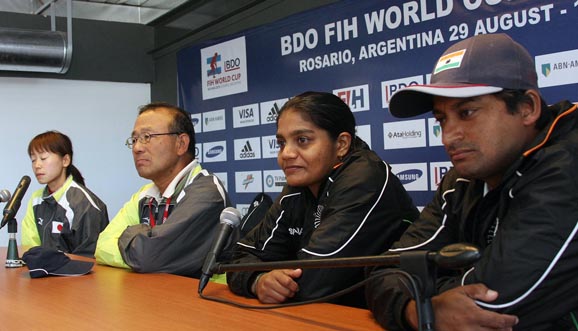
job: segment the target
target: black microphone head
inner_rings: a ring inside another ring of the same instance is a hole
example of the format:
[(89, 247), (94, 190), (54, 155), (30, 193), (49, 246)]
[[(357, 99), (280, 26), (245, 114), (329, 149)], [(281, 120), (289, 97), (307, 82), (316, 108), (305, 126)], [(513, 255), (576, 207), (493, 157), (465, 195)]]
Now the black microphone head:
[(239, 226), (241, 222), (241, 216), (240, 212), (236, 209), (232, 207), (227, 207), (221, 212), (220, 217), (220, 223), (222, 224), (226, 224), (232, 227), (233, 228), (235, 228)]
[(435, 260), (439, 267), (449, 269), (456, 269), (468, 267), (473, 264), (481, 258), (481, 254), (479, 248), (474, 245), (465, 243), (455, 243), (444, 247), (438, 251)]
[(6, 189), (2, 189), (1, 191), (0, 189), (0, 202), (5, 202), (9, 201), (11, 197), (11, 193)]
[(20, 182), (24, 189), (26, 190), (28, 187), (31, 181), (31, 178), (29, 176), (25, 175), (26, 176), (23, 176)]

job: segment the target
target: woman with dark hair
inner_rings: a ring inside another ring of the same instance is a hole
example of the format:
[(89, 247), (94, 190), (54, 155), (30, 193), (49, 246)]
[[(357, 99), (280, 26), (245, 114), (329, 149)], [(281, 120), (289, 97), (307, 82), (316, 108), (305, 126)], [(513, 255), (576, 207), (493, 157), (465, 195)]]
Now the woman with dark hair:
[(40, 246), (58, 249), (65, 252), (93, 257), (98, 236), (108, 223), (108, 217), (106, 205), (93, 193), (84, 186), (84, 179), (78, 169), (72, 164), (73, 158), (72, 144), (68, 136), (56, 131), (48, 131), (34, 137), (29, 144), (28, 151), (32, 164), (32, 169), (39, 183), (47, 186), (34, 192), (29, 201), (27, 211), (22, 223), (22, 245), (27, 246)]
[[(418, 216), (418, 212), (402, 185), (386, 163), (355, 135), (355, 119), (349, 107), (338, 97), (329, 93), (307, 92), (290, 99), (282, 108), (277, 119), (277, 138), (279, 146), (278, 163), (285, 175), (287, 184), (266, 215), (254, 229), (238, 242), (234, 263), (365, 256), (380, 254), (399, 238), (409, 224)], [(364, 279), (363, 267), (331, 269), (296, 269), (274, 270), (267, 272), (231, 272), (227, 274), (229, 288), (235, 293), (249, 297), (257, 297), (262, 303), (280, 303), (288, 300), (301, 301), (322, 297), (344, 289)], [(336, 299), (334, 303), (366, 307), (362, 289)]]

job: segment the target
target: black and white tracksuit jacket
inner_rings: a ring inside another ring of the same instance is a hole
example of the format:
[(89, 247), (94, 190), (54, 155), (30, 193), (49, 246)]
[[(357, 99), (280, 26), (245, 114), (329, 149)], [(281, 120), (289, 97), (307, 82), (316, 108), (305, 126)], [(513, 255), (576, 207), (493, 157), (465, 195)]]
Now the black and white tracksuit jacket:
[[(341, 166), (331, 172), (320, 190), (319, 199), (315, 198), (307, 188), (286, 186), (277, 198), (265, 217), (254, 229), (238, 242), (237, 263), (265, 261), (299, 260), (363, 256), (380, 254), (396, 241), (418, 213), (409, 196), (396, 176), (392, 174), (390, 167), (377, 156), (374, 152), (364, 148), (350, 152)], [(304, 269), (301, 277), (297, 280), (300, 290), (293, 300), (300, 301), (321, 297), (346, 288), (362, 280), (364, 276), (363, 268), (350, 268), (326, 269)], [(227, 273), (229, 287), (234, 293), (249, 297), (254, 296), (250, 289), (253, 281), (259, 272), (247, 272)], [(365, 306), (362, 290), (357, 293), (340, 298), (335, 302), (356, 306)]]
[[(481, 248), (482, 256), (471, 268), (439, 277), (436, 286), (441, 291), (468, 284), (482, 283), (499, 293), (498, 299), (490, 303), (477, 302), (485, 309), (519, 316), (519, 322), (515, 330), (568, 330), (569, 326), (564, 322), (578, 306), (578, 241), (576, 234), (578, 227), (578, 136), (576, 106), (567, 101), (547, 108), (554, 113), (553, 119), (539, 135), (531, 146), (507, 171), (500, 186), (484, 195), (484, 182), (460, 178), (452, 169), (445, 176), (432, 201), (389, 252), (401, 253), (410, 250), (438, 250), (446, 245), (459, 242), (471, 243)], [(411, 298), (398, 287), (397, 275), (375, 279), (366, 286), (368, 304), (378, 322), (389, 330), (407, 330), (403, 316), (404, 308)], [(375, 268), (374, 274), (384, 268)]]

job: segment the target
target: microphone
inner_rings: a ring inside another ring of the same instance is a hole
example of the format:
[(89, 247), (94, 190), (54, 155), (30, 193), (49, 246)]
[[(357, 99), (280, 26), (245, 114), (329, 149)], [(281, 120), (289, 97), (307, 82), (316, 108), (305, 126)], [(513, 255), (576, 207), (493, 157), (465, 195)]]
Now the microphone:
[(208, 254), (205, 259), (202, 269), (202, 274), (199, 282), (198, 293), (200, 294), (206, 286), (214, 271), (214, 267), (217, 263), (217, 260), (229, 238), (232, 231), (241, 224), (241, 215), (239, 211), (232, 207), (227, 207), (220, 213), (220, 225), (212, 245), (209, 250)]
[(29, 185), (31, 180), (29, 176), (23, 176), (18, 185), (14, 191), (14, 194), (4, 209), (3, 214), (3, 218), (1, 223), (0, 228), (4, 227), (8, 221), (14, 218), (20, 207), (21, 201)]
[[(223, 264), (217, 263), (212, 267), (213, 271), (218, 273), (236, 271), (267, 271), (277, 269), (289, 269), (342, 268), (355, 267), (378, 266), (391, 266), (400, 265), (402, 257), (413, 251), (399, 253), (374, 256), (346, 257), (340, 258), (297, 260), (276, 261), (232, 264)], [(481, 258), (481, 254), (479, 250), (476, 246), (464, 243), (456, 243), (444, 247), (438, 251), (418, 251), (425, 253), (426, 260), (443, 269), (458, 269), (466, 267), (474, 263)]]
[(0, 202), (4, 202), (8, 201), (11, 197), (11, 196), (10, 192), (6, 189), (2, 189), (0, 192)]

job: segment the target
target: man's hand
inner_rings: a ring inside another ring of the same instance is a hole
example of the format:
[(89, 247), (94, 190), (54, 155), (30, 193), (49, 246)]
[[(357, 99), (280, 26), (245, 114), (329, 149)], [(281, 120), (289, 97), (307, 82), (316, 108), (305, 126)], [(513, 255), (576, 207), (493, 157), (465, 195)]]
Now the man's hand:
[(298, 285), (293, 279), (300, 277), (302, 273), (302, 269), (283, 269), (281, 270), (276, 270), (263, 274), (257, 281), (255, 288), (255, 294), (261, 303), (281, 303), (285, 301), (289, 298), (292, 298), (299, 289)]
[[(474, 300), (478, 300), (486, 302), (491, 302), (497, 299), (498, 292), (488, 289), (484, 284), (473, 284), (455, 288), (444, 292), (432, 298), (432, 304), (435, 316), (435, 328), (438, 330), (458, 331), (481, 330), (512, 330), (512, 327), (518, 323), (518, 319), (516, 316), (497, 313), (483, 309), (476, 304)], [(414, 329), (418, 329), (416, 305), (413, 300), (406, 306), (405, 313), (406, 320)]]

